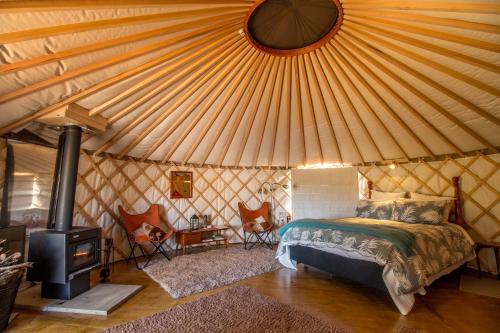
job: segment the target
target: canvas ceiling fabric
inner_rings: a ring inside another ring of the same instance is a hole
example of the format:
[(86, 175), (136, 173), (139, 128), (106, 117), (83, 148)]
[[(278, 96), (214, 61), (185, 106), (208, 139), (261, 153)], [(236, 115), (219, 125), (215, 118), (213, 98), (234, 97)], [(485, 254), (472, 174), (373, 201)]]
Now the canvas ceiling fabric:
[(343, 19), (339, 32), (325, 45), (307, 54), (284, 57), (274, 56), (254, 47), (243, 33), (243, 24), (253, 1), (126, 1), (119, 3), (109, 1), (65, 2), (60, 1), (0, 2), (0, 134), (15, 131), (35, 122), (38, 117), (57, 106), (75, 103), (107, 118), (109, 122), (107, 132), (89, 135), (83, 144), (84, 149), (152, 160), (222, 166), (272, 166), (291, 167), (320, 163), (354, 164), (467, 152), (482, 149), (495, 152), (500, 143), (500, 4), (496, 1), (435, 2), (351, 0), (341, 0)]

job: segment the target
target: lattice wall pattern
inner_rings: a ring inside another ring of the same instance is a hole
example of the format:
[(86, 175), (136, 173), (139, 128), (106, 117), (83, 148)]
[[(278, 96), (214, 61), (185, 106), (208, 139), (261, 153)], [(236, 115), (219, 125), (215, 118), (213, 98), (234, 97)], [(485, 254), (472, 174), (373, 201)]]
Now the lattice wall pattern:
[[(103, 228), (103, 237), (113, 237), (118, 256), (122, 257), (129, 254), (129, 249), (124, 231), (119, 224), (118, 205), (123, 205), (126, 210), (132, 213), (144, 212), (153, 202), (163, 207), (162, 216), (163, 221), (167, 221), (177, 229), (187, 228), (189, 224), (189, 217), (195, 214), (211, 215), (213, 225), (226, 225), (231, 228), (226, 234), (231, 242), (241, 242), (241, 224), (237, 207), (238, 201), (243, 201), (251, 208), (257, 208), (262, 200), (270, 201), (271, 197), (261, 197), (257, 192), (263, 182), (276, 182), (289, 185), (291, 178), (290, 170), (240, 168), (236, 169), (208, 167), (200, 168), (178, 166), (171, 164), (161, 164), (153, 162), (139, 162), (134, 159), (119, 160), (111, 157), (98, 157), (81, 153), (75, 207), (75, 225), (97, 225)], [(193, 171), (193, 199), (169, 199), (170, 172), (176, 170)], [(275, 221), (279, 220), (279, 212), (291, 212), (290, 191), (279, 188), (274, 192), (275, 214)]]
[[(444, 196), (453, 196), (453, 188), (451, 182), (452, 176), (460, 176), (464, 216), (467, 224), (488, 241), (500, 242), (500, 173), (499, 169), (500, 159), (500, 154), (488, 155), (478, 154), (474, 156), (456, 159), (448, 158), (441, 161), (430, 162), (420, 161), (416, 163), (399, 164), (395, 169), (385, 166), (372, 165), (359, 168), (360, 178), (360, 195), (365, 196), (368, 179), (373, 182), (375, 190), (385, 191), (408, 192), (416, 192)], [(483, 258), (488, 264), (492, 271), (494, 267), (494, 258)]]

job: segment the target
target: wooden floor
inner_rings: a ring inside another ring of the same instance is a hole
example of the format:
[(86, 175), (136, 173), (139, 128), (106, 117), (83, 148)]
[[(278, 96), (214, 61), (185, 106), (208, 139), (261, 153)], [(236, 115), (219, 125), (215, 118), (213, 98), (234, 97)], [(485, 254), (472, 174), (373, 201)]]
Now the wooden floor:
[[(301, 266), (298, 271), (283, 269), (239, 282), (254, 288), (263, 293), (339, 324), (356, 332), (399, 332), (401, 328), (414, 328), (408, 332), (500, 332), (500, 299), (465, 293), (458, 290), (456, 274), (439, 280), (429, 289), (427, 296), (418, 296), (415, 307), (409, 315), (405, 316), (400, 315), (387, 294), (343, 281), (332, 279), (326, 274), (313, 269), (306, 270)], [(76, 315), (22, 311), (6, 332), (49, 332), (53, 333), (80, 332), (93, 332), (116, 324), (152, 314), (172, 307), (178, 304), (188, 302), (218, 291), (223, 288), (186, 297), (179, 300), (173, 299), (143, 272), (139, 271), (131, 264), (118, 263), (111, 278), (111, 282), (118, 283), (142, 284), (146, 287), (130, 300), (107, 317)], [(97, 272), (93, 272), (93, 280), (97, 281)]]

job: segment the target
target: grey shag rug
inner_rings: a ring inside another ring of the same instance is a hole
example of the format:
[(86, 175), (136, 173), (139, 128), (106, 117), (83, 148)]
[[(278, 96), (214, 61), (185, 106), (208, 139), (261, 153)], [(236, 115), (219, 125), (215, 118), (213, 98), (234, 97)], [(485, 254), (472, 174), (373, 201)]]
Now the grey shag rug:
[(164, 258), (158, 259), (144, 269), (146, 273), (174, 298), (178, 298), (213, 289), (251, 277), (279, 269), (282, 266), (274, 259), (275, 251), (260, 247), (256, 247), (248, 251), (241, 246), (231, 246), (227, 248), (212, 250), (195, 254), (179, 256), (175, 257), (170, 261)]
[(102, 331), (104, 333), (125, 333), (140, 332), (144, 333), (161, 332), (236, 332), (240, 333), (251, 332), (264, 332), (269, 333), (274, 332), (343, 333), (348, 331), (325, 320), (314, 316), (259, 293), (253, 289), (245, 286), (237, 286), (197, 300), (192, 302), (179, 305), (169, 310), (136, 320), (114, 326)]

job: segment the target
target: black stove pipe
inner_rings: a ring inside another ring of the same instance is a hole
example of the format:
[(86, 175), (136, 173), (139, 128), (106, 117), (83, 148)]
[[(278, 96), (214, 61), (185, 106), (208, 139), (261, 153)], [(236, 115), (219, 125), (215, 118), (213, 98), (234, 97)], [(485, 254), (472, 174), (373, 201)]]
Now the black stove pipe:
[(66, 231), (72, 229), (72, 224), (77, 177), (81, 137), (82, 129), (77, 126), (71, 125), (64, 127), (64, 132), (60, 135), (64, 137), (59, 139), (58, 154), (56, 164), (56, 173), (54, 176), (54, 183), (52, 191), (51, 208), (49, 223), (58, 231)]
[(53, 180), (49, 210), (47, 222), (47, 229), (55, 229), (55, 214), (57, 202), (59, 187), (61, 177), (61, 171), (62, 159), (66, 134), (66, 132), (62, 132), (59, 136), (57, 149), (57, 153)]

